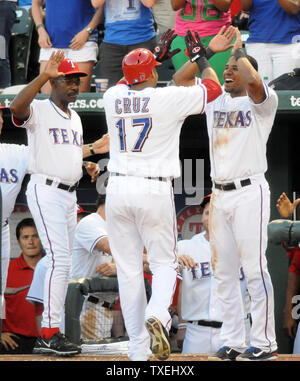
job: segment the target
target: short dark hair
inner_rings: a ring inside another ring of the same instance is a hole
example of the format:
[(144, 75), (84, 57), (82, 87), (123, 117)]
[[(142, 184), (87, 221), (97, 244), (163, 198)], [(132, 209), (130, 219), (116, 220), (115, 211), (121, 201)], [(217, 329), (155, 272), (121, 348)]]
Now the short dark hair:
[(249, 61), (256, 71), (258, 71), (258, 65), (257, 60), (253, 57), (249, 55), (246, 55), (246, 57)]
[(106, 200), (106, 194), (98, 194), (98, 196), (96, 202), (96, 208), (97, 210), (100, 206), (105, 204)]
[(26, 218), (22, 220), (21, 220), (18, 224), (16, 228), (16, 236), (17, 240), (19, 240), (21, 231), (24, 227), (32, 227), (36, 228), (35, 222), (34, 222), (33, 218)]

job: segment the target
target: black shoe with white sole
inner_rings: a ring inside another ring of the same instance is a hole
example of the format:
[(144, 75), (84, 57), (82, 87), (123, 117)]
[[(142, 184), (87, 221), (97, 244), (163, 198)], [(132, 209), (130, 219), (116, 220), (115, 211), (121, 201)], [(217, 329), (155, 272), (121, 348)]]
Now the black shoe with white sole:
[(235, 361), (236, 359), (241, 353), (234, 350), (234, 349), (227, 346), (223, 346), (225, 347), (221, 347), (215, 354), (208, 356), (208, 361)]
[(276, 351), (270, 352), (266, 352), (263, 350), (255, 347), (251, 347), (248, 349), (243, 353), (238, 356), (237, 356), (236, 360), (239, 361), (273, 361), (277, 359), (278, 355)]
[(72, 343), (62, 334), (59, 332), (48, 339), (39, 336), (36, 341), (35, 346), (32, 353), (39, 354), (52, 354), (60, 356), (72, 356), (81, 353), (81, 347), (78, 345)]

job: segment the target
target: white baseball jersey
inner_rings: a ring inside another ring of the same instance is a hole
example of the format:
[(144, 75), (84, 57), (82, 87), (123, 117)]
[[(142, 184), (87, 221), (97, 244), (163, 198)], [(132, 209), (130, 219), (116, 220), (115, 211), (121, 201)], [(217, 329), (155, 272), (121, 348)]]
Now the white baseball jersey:
[(76, 228), (75, 233), (74, 244), (72, 254), (72, 278), (75, 279), (85, 277), (89, 277), (98, 276), (95, 270), (99, 266), (104, 263), (111, 262), (112, 260), (112, 256), (102, 251), (100, 251), (96, 248), (96, 244), (102, 239), (107, 236), (106, 223), (98, 213), (93, 213), (81, 219)]
[[(206, 232), (204, 231), (195, 235), (189, 240), (184, 240), (178, 241), (178, 254), (185, 254), (191, 256), (194, 260), (196, 264), (196, 269), (182, 269), (182, 319), (189, 321), (207, 320), (210, 321), (223, 321), (221, 309), (221, 305), (217, 291), (217, 286), (214, 277), (211, 262), (211, 250), (209, 242), (205, 237)], [(247, 301), (247, 294), (245, 277), (241, 268), (241, 288), (244, 301)], [(245, 310), (245, 318), (248, 311)]]
[(21, 189), (22, 182), (27, 171), (29, 158), (29, 151), (28, 147), (24, 145), (8, 144), (0, 143), (0, 158), (1, 172), (0, 183), (3, 203), (2, 208), (2, 222), (9, 218), (14, 208), (16, 199)]
[[(9, 225), (6, 225), (8, 219), (13, 211), (17, 197), (20, 192), (23, 180), (28, 168), (29, 154), (29, 150), (27, 146), (23, 145), (10, 144), (0, 143), (0, 168), (1, 172), (0, 177), (0, 183), (2, 198), (2, 233), (1, 256), (1, 260), (2, 290), (5, 290), (10, 256), (10, 236)], [(3, 312), (0, 307), (0, 317), (4, 317), (4, 303), (0, 303), (3, 308)]]
[[(82, 176), (82, 154), (83, 136), (81, 120), (78, 114), (72, 109), (70, 117), (54, 104), (49, 98), (45, 100), (34, 100), (31, 104), (31, 110), (30, 117), (21, 126), (26, 127), (27, 131), (29, 151), (29, 165), (28, 169), (29, 173), (39, 174), (43, 174), (51, 178), (69, 185), (76, 183)], [(13, 122), (16, 126), (20, 126), (14, 118)]]
[(278, 103), (278, 97), (275, 91), (265, 85), (266, 98), (262, 104), (254, 104), (248, 96), (245, 96), (232, 98), (229, 93), (225, 92), (215, 100), (208, 104), (206, 109), (207, 125), (209, 138), (211, 167), (211, 176), (212, 180), (227, 182), (236, 179), (243, 179), (257, 174), (261, 174), (265, 173), (267, 169), (266, 150), (266, 145), (274, 120)]
[(124, 85), (117, 85), (107, 90), (103, 96), (110, 139), (110, 158), (107, 169), (111, 172), (116, 172), (136, 176), (145, 176), (180, 177), (179, 144), (180, 130), (185, 118), (189, 115), (203, 113), (206, 105), (207, 96), (206, 87), (200, 84), (190, 87), (181, 87), (171, 86), (163, 88), (146, 88), (140, 91), (135, 91)]
[(216, 284), (214, 280), (211, 265), (211, 255), (210, 246), (203, 233), (199, 233), (198, 239), (184, 240), (178, 241), (178, 254), (185, 254), (191, 256), (194, 260), (196, 264), (196, 269), (182, 269), (182, 301), (181, 305), (182, 309), (182, 317), (184, 320), (191, 321), (205, 320), (222, 322), (222, 315), (220, 309), (220, 305), (218, 301), (218, 295), (216, 291)]

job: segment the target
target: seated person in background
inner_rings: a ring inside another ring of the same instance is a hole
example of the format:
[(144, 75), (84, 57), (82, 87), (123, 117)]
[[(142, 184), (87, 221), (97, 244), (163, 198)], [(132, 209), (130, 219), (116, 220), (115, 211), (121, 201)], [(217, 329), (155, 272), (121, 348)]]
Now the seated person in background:
[(36, 322), (36, 317), (42, 314), (42, 308), (37, 308), (26, 300), (27, 293), (31, 283), (36, 265), (43, 256), (42, 246), (34, 222), (32, 218), (26, 218), (19, 222), (16, 228), (16, 236), (22, 252), (19, 257), (11, 260), (9, 265), (6, 290), (5, 291), (6, 315), (2, 323), (1, 346), (0, 354), (27, 354), (32, 352), (38, 333), (38, 328)]
[[(77, 225), (75, 232), (74, 244), (72, 254), (72, 279), (101, 276), (116, 276), (116, 267), (111, 254), (106, 228), (105, 215), (105, 195), (99, 195), (96, 204), (96, 212), (84, 217)], [(81, 330), (83, 339), (97, 339), (111, 337), (111, 332), (113, 321), (113, 313), (115, 308), (115, 304), (119, 296), (117, 292), (99, 292), (97, 293), (89, 294), (83, 305), (81, 317)]]

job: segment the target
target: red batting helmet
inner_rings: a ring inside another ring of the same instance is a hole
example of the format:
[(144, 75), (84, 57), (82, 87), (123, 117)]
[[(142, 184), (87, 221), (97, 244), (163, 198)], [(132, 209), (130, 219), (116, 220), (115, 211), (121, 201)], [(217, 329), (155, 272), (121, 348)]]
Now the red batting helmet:
[(150, 76), (153, 68), (162, 64), (157, 62), (153, 53), (146, 49), (139, 48), (130, 52), (125, 56), (123, 60), (122, 65), (123, 72), (128, 84), (134, 84), (146, 81)]

